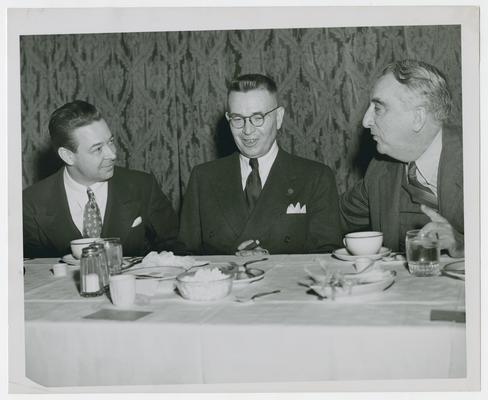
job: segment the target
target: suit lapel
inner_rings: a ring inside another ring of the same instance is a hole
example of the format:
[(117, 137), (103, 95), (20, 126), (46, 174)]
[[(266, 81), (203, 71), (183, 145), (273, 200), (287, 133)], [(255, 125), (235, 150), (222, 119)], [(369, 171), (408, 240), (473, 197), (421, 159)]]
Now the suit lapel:
[(239, 153), (235, 153), (228, 158), (226, 163), (216, 172), (213, 186), (215, 188), (214, 193), (218, 207), (216, 211), (221, 213), (236, 237), (240, 235), (248, 217), (247, 204), (244, 197), (240, 167)]
[(64, 186), (63, 176), (64, 168), (61, 168), (56, 175), (51, 193), (54, 195), (50, 197), (50, 201), (46, 206), (44, 214), (39, 216), (40, 224), (43, 228), (45, 233), (56, 249), (60, 252), (65, 250), (67, 238), (73, 240), (82, 237), (81, 233), (73, 222), (69, 208), (66, 192)]
[(124, 182), (121, 178), (116, 169), (113, 178), (108, 181), (108, 186), (107, 203), (101, 237), (111, 237), (115, 236), (120, 238), (123, 243), (129, 232), (132, 223), (139, 213), (139, 202), (136, 196), (134, 198), (135, 191), (131, 189), (130, 182)]

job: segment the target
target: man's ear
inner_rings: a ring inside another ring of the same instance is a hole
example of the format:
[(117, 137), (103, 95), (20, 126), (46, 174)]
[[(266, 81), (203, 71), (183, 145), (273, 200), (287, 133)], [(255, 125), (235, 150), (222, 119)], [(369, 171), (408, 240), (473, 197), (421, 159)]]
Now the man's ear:
[(427, 116), (427, 112), (424, 106), (417, 106), (414, 111), (413, 130), (417, 133), (421, 132), (424, 127), (426, 123)]
[(276, 111), (276, 117), (277, 129), (279, 130), (281, 127), (283, 120), (285, 110), (283, 106), (280, 106)]
[(59, 147), (57, 152), (58, 152), (59, 157), (63, 160), (64, 163), (70, 166), (74, 164), (74, 153), (70, 150), (64, 147)]

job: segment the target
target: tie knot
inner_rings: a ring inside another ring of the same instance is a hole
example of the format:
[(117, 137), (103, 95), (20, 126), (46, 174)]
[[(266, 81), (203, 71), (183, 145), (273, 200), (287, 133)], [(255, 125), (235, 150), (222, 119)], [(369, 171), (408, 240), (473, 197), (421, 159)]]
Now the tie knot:
[(249, 163), (250, 165), (252, 170), (258, 170), (259, 166), (259, 163), (257, 158), (251, 158), (249, 159)]
[(413, 179), (411, 178), (417, 179), (416, 176), (417, 167), (415, 162), (410, 162), (408, 165), (408, 175), (409, 179)]
[(95, 198), (95, 196), (93, 191), (89, 186), (87, 189), (87, 193), (89, 200), (94, 200)]

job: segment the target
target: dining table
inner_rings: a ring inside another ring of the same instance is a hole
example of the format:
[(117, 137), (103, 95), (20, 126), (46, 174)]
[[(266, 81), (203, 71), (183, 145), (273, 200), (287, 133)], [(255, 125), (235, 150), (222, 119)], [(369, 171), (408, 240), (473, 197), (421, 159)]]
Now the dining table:
[[(263, 272), (261, 278), (251, 282), (234, 284), (231, 293), (223, 299), (212, 301), (194, 301), (183, 298), (168, 282), (155, 279), (136, 279), (137, 296), (134, 305), (122, 308), (113, 306), (108, 296), (82, 297), (79, 291), (79, 267), (68, 265), (66, 276), (55, 277), (51, 269), (60, 259), (50, 258), (24, 260), (25, 361), (27, 378), (45, 387), (132, 385), (205, 384), (265, 382), (294, 382), (419, 379), (454, 379), (466, 377), (466, 326), (462, 316), (465, 311), (465, 280), (444, 274), (430, 277), (417, 277), (410, 274), (404, 260), (392, 257), (376, 260), (375, 268), (393, 272), (394, 280), (388, 287), (366, 293), (323, 297), (310, 288), (310, 273), (320, 273), (324, 266), (340, 273), (355, 272), (353, 262), (341, 260), (330, 254), (267, 255), (266, 260), (256, 262), (251, 266)], [(196, 260), (214, 265), (239, 264), (262, 257), (229, 256), (197, 256)], [(263, 292), (276, 292), (247, 302), (235, 301)], [(441, 267), (457, 260), (442, 256)]]

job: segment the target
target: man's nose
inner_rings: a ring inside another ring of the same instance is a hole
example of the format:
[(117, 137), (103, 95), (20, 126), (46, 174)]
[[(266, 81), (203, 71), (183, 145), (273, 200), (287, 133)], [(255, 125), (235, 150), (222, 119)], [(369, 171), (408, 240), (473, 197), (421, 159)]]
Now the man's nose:
[(243, 133), (247, 135), (252, 133), (254, 130), (254, 125), (251, 123), (250, 118), (245, 118), (244, 120)]
[(115, 160), (116, 158), (116, 150), (115, 145), (111, 144), (113, 145), (108, 145), (104, 147), (105, 149), (104, 154), (105, 152), (105, 158), (108, 159)]
[(372, 104), (370, 104), (364, 115), (362, 122), (363, 127), (368, 128), (369, 128), (374, 124), (374, 120), (373, 116), (374, 112), (374, 105)]

